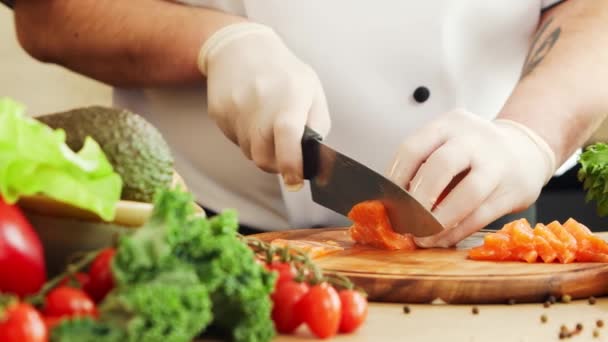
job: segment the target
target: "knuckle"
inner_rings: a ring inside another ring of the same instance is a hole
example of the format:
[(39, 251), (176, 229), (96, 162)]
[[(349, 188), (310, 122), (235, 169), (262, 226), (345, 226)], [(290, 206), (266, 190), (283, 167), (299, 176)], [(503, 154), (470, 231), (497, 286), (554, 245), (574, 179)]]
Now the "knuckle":
[(268, 80), (264, 77), (256, 77), (252, 82), (252, 83), (249, 88), (250, 88), (250, 93), (255, 95), (257, 97), (264, 97), (269, 91), (270, 86)]
[(417, 154), (418, 153), (418, 149), (416, 147), (416, 142), (411, 139), (407, 138), (400, 145), (399, 149), (399, 153), (400, 157), (405, 158), (409, 156), (413, 156)]
[(212, 98), (210, 97), (209, 99), (207, 111), (208, 111), (208, 115), (212, 118), (217, 120), (225, 116), (225, 112), (222, 107), (221, 102), (216, 98)]
[(251, 143), (249, 137), (241, 132), (240, 134), (237, 134), (237, 142), (243, 154), (250, 160), (252, 159), (251, 154)]
[(307, 66), (306, 76), (308, 80), (311, 87), (312, 88), (317, 89), (321, 89), (322, 92), (323, 90), (322, 83), (319, 77), (315, 71), (310, 67)]
[(264, 154), (258, 154), (256, 155), (252, 153), (252, 158), (256, 166), (262, 170), (269, 173), (276, 173), (276, 165), (273, 158), (269, 158), (268, 155)]
[(273, 126), (273, 130), (275, 135), (288, 136), (293, 137), (297, 136), (297, 126), (296, 128), (291, 117), (287, 116), (283, 116), (276, 119)]
[(486, 195), (488, 191), (488, 183), (482, 181), (481, 177), (477, 177), (476, 179), (473, 179), (467, 182), (467, 189), (463, 189), (468, 195), (469, 200), (473, 203), (474, 202), (478, 202), (483, 199)]
[(257, 167), (267, 172), (276, 172), (276, 164), (275, 157), (273, 151), (274, 147), (271, 141), (267, 140), (260, 134), (252, 138), (251, 147), (251, 153), (252, 159)]
[(450, 116), (456, 119), (461, 120), (466, 120), (471, 118), (472, 117), (469, 111), (462, 107), (458, 107), (451, 111), (450, 112)]
[(461, 160), (463, 157), (463, 155), (458, 153), (453, 153), (452, 148), (446, 148), (440, 150), (433, 155), (434, 162), (452, 172), (461, 171), (457, 169), (461, 168)]

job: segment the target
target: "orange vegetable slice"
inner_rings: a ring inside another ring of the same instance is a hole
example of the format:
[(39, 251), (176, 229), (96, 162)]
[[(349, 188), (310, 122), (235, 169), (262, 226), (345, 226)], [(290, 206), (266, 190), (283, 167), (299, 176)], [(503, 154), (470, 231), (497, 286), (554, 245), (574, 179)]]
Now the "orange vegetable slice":
[(576, 253), (578, 244), (575, 238), (557, 221), (551, 221), (546, 227), (553, 232), (558, 239), (563, 243), (564, 249), (560, 251), (561, 257), (561, 261), (564, 263), (568, 263), (573, 262), (576, 258)]
[(415, 250), (416, 246), (410, 234), (402, 234), (396, 233), (393, 229), (384, 206), (381, 201), (373, 200), (365, 201), (354, 206), (348, 214), (353, 223), (349, 230), (350, 235), (356, 244), (365, 245), (381, 249), (394, 250)]
[(539, 258), (545, 263), (551, 263), (557, 261), (561, 263), (584, 262), (608, 262), (608, 242), (595, 235), (589, 228), (570, 217), (563, 225), (557, 221), (553, 221), (546, 225), (538, 223), (533, 229), (525, 219), (515, 220), (506, 224), (498, 232), (485, 235), (483, 245), (471, 249), (468, 254), (470, 259), (477, 260), (491, 260), (496, 261), (515, 260), (524, 261), (530, 263), (536, 262)]
[(518, 260), (523, 260), (529, 263), (532, 263), (536, 261), (538, 257), (538, 253), (536, 249), (533, 232), (527, 220), (523, 219), (514, 221), (510, 227), (511, 239), (511, 243), (510, 247), (512, 250), (513, 256)]
[(552, 263), (557, 259), (558, 255), (554, 249), (553, 249), (549, 243), (544, 237), (539, 235), (534, 236), (535, 247), (541, 259), (546, 263)]
[(577, 241), (578, 248), (576, 252), (576, 257), (578, 261), (595, 262), (608, 262), (608, 243), (599, 237), (593, 235), (589, 228), (573, 219), (571, 218), (564, 223), (564, 227)]

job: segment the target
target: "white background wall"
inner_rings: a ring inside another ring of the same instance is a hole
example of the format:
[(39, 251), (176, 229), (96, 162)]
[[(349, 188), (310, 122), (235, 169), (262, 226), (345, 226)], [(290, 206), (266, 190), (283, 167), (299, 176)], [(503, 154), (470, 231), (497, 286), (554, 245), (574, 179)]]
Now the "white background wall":
[(9, 9), (0, 4), (0, 97), (10, 97), (26, 105), (30, 115), (35, 115), (64, 110), (76, 107), (95, 104), (106, 105), (110, 103), (111, 89), (105, 85), (71, 72), (59, 66), (40, 63), (29, 56), (19, 45), (15, 35), (12, 13)]

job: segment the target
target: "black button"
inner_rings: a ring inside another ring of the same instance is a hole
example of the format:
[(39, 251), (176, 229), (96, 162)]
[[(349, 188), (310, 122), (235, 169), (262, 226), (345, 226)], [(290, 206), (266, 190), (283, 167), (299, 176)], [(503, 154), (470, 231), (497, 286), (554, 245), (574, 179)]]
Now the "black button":
[(417, 87), (413, 94), (414, 99), (419, 103), (423, 103), (423, 102), (427, 101), (430, 96), (430, 92), (429, 89), (423, 86)]

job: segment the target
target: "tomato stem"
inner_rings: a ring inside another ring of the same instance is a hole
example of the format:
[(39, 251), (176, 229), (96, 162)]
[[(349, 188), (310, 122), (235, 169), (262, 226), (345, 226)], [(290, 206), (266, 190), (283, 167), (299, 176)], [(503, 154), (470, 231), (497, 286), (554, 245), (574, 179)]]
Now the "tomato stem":
[(306, 282), (312, 285), (319, 284), (325, 282), (329, 283), (334, 286), (346, 289), (354, 289), (362, 293), (362, 295), (367, 296), (364, 290), (356, 286), (345, 276), (338, 274), (324, 274), (323, 270), (317, 265), (313, 261), (307, 253), (288, 246), (282, 247), (278, 247), (271, 244), (252, 237), (248, 237), (237, 233), (237, 237), (251, 248), (260, 258), (264, 258), (267, 265), (271, 265), (277, 258), (280, 262), (289, 263), (295, 267), (297, 273), (293, 280), (300, 282)]
[(73, 263), (68, 264), (65, 271), (46, 282), (40, 290), (36, 294), (27, 297), (23, 300), (35, 306), (39, 306), (43, 304), (47, 293), (56, 287), (61, 281), (67, 277), (72, 277), (78, 272), (83, 269), (93, 261), (102, 250), (101, 249), (89, 252), (83, 255), (81, 259)]

